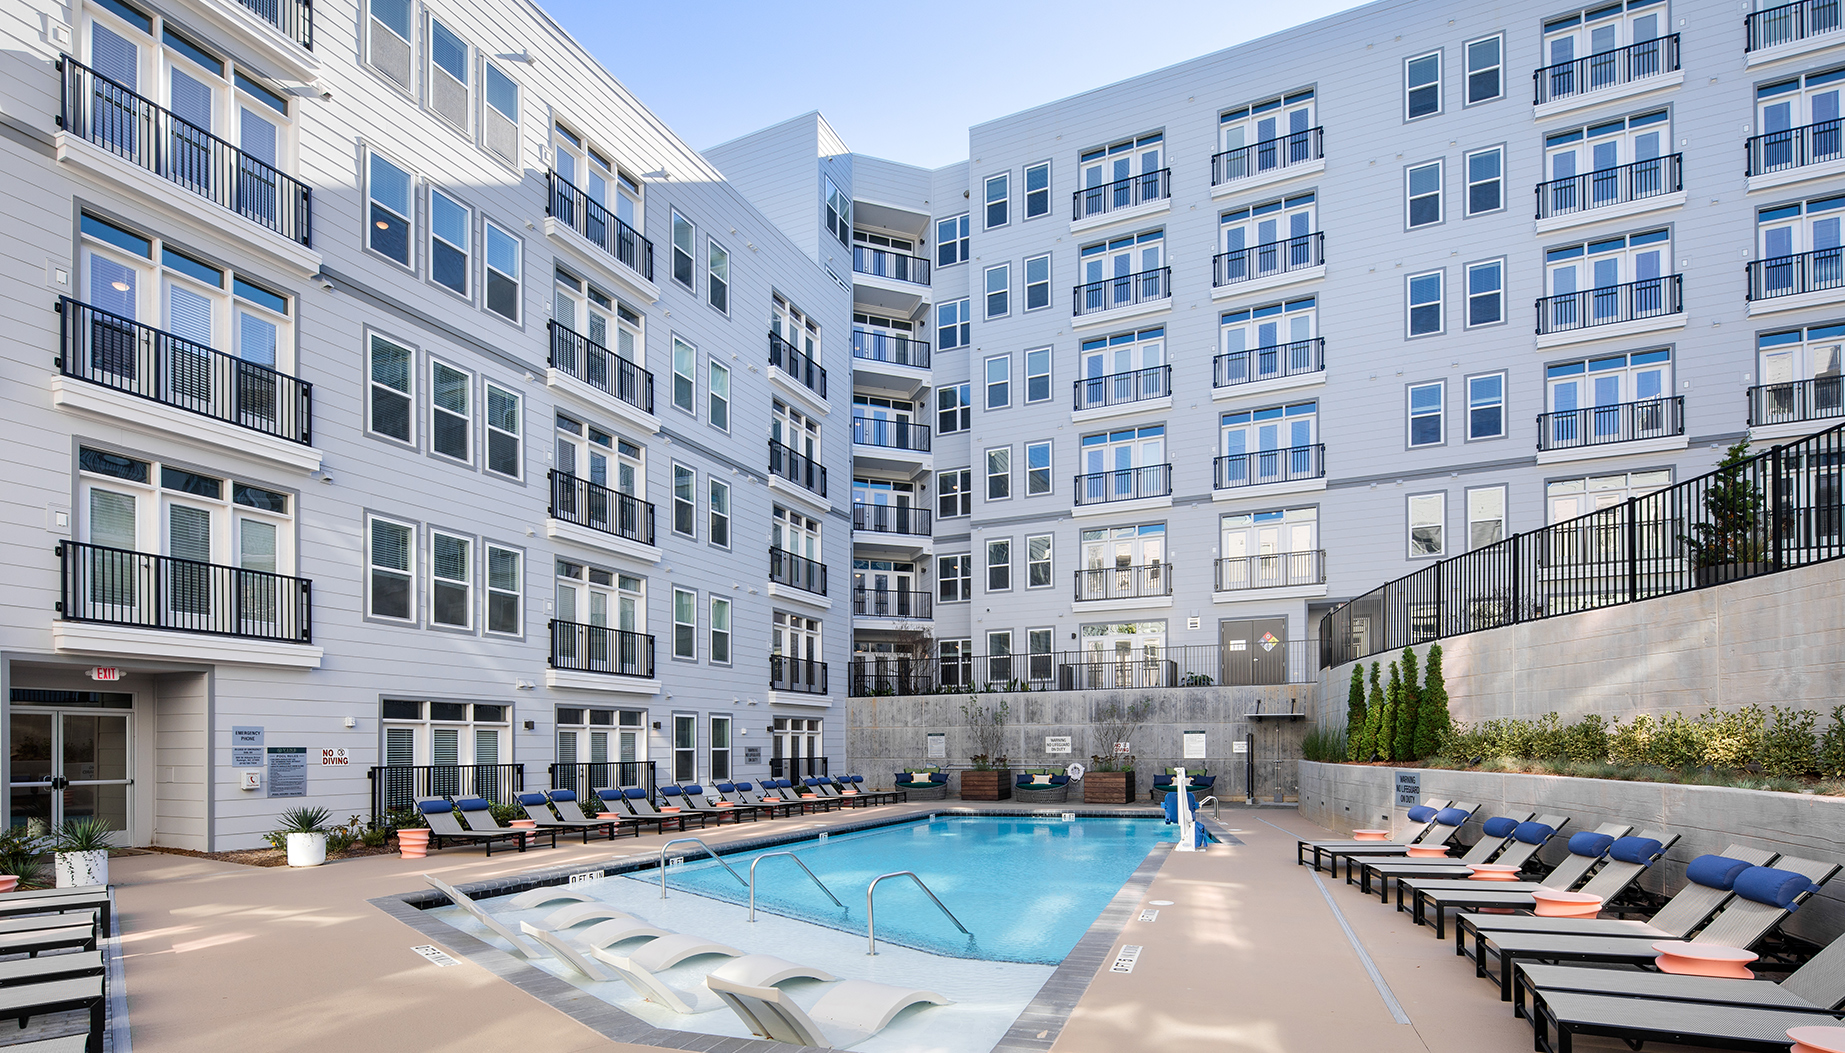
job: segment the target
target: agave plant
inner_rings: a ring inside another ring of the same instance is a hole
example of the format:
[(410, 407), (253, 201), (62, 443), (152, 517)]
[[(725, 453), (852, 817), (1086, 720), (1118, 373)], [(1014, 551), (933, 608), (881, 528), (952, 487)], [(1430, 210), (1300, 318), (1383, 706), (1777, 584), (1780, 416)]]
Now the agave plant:
[(104, 851), (110, 848), (114, 831), (107, 820), (96, 816), (66, 819), (52, 834), (54, 850), (59, 853), (72, 853)]
[(327, 825), (331, 820), (331, 814), (325, 807), (309, 806), (304, 806), (286, 810), (279, 816), (280, 822), (279, 833), (323, 833)]

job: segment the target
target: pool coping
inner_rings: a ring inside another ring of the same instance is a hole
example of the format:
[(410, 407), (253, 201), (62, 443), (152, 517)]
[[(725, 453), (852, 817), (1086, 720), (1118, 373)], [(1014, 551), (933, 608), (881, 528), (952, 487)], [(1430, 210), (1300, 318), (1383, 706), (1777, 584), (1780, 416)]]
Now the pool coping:
[[(817, 1048), (754, 1038), (736, 1038), (657, 1027), (565, 981), (428, 914), (429, 909), (449, 904), (448, 898), (431, 888), (369, 899), (376, 908), (606, 1038), (631, 1044), (702, 1053), (801, 1053)], [(1134, 909), (1174, 847), (1169, 841), (1156, 844), (994, 1047), (992, 1053), (1023, 1053), (1048, 1049), (1057, 1038)], [(1164, 818), (1162, 809), (976, 808), (957, 806), (867, 819), (828, 827), (827, 834), (854, 832), (926, 820), (940, 815), (1105, 818)], [(658, 857), (627, 857), (599, 867), (578, 865), (543, 868), (500, 879), (455, 886), (468, 895), (499, 896), (567, 883), (572, 875), (601, 870), (606, 877), (657, 868)], [(788, 829), (760, 837), (729, 841), (717, 846), (723, 855), (813, 839), (817, 831)], [(694, 856), (692, 851), (667, 852), (667, 859)], [(1219, 828), (1213, 835), (1234, 841)]]

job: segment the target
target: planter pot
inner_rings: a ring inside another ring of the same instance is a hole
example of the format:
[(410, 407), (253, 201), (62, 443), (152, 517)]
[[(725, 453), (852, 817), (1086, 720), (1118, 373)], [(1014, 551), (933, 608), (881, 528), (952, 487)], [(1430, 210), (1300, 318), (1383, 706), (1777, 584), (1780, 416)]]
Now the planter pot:
[(108, 853), (106, 850), (55, 853), (54, 866), (56, 877), (56, 887), (64, 888), (108, 884)]
[(1131, 803), (1135, 798), (1135, 784), (1134, 771), (1121, 772), (1102, 772), (1090, 771), (1082, 778), (1084, 803), (1119, 804)]
[(1772, 564), (1755, 562), (1711, 565), (1696, 567), (1697, 584), (1701, 587), (1729, 582), (1766, 573), (1772, 569)]
[(0, 893), (12, 892), (17, 889), (19, 878), (17, 875), (0, 875)]
[(321, 865), (326, 861), (327, 837), (325, 833), (290, 832), (286, 836), (287, 860), (290, 867), (309, 867)]
[(508, 826), (515, 829), (536, 829), (537, 824), (535, 820), (531, 819), (515, 819), (509, 821)]
[(1010, 769), (963, 770), (959, 775), (960, 781), (960, 797), (964, 800), (997, 801), (1011, 798), (1014, 778)]
[(425, 828), (417, 829), (399, 829), (397, 835), (401, 858), (426, 858), (431, 831)]

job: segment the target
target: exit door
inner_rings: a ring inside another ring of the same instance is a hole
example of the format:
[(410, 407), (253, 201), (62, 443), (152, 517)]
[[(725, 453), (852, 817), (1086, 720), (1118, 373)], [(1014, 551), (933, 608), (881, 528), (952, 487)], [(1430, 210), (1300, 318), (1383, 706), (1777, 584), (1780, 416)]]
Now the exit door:
[(1220, 624), (1220, 652), (1222, 656), (1222, 683), (1229, 685), (1281, 684), (1288, 681), (1287, 619), (1283, 618), (1225, 621)]
[(48, 711), (15, 707), (10, 716), (11, 771), (10, 800), (12, 823), (34, 831), (55, 829), (67, 819), (102, 818), (115, 831), (130, 830), (128, 812), (130, 768), (129, 714), (123, 713)]

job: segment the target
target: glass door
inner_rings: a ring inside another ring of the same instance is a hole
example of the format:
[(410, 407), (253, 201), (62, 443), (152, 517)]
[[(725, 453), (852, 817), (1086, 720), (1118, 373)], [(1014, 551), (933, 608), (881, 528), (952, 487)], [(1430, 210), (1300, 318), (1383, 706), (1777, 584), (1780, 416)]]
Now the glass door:
[(54, 829), (68, 819), (100, 818), (116, 831), (129, 830), (128, 789), (131, 784), (129, 713), (70, 712), (15, 708), (10, 716), (11, 766), (10, 804), (13, 824), (34, 832)]

